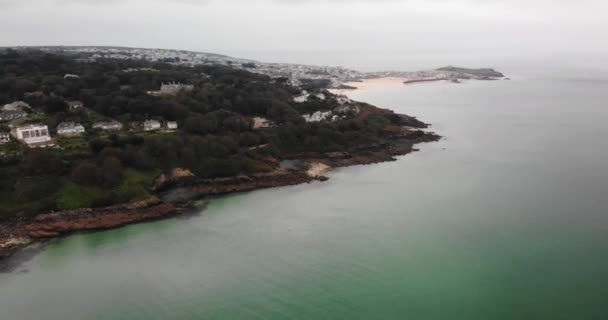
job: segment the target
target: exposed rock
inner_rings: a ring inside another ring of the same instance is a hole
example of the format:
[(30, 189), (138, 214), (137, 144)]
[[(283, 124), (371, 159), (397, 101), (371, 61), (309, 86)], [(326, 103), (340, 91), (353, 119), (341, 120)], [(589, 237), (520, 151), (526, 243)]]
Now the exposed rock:
[(307, 172), (308, 175), (312, 177), (322, 177), (325, 172), (331, 169), (331, 167), (323, 163), (319, 162), (315, 162), (310, 164), (310, 168)]
[(156, 197), (153, 197), (147, 200), (109, 207), (96, 209), (82, 209), (57, 212), (39, 215), (30, 222), (24, 224), (22, 228), (29, 237), (36, 238), (43, 238), (54, 237), (74, 232), (107, 229), (143, 221), (158, 219), (178, 214), (182, 211), (170, 204), (165, 203)]
[(151, 190), (155, 191), (160, 190), (173, 183), (181, 179), (189, 177), (193, 177), (195, 176), (190, 169), (184, 168), (176, 168), (172, 170), (171, 174), (167, 175), (168, 174), (162, 174), (157, 177), (151, 189)]

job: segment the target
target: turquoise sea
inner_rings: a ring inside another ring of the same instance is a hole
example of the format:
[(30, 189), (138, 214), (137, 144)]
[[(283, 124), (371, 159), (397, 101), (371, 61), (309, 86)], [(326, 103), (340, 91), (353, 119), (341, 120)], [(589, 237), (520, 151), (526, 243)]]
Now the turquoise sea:
[(438, 143), (420, 145), (421, 151), (401, 158), (396, 162), (334, 170), (328, 182), (247, 193), (214, 199), (207, 209), (194, 216), (132, 226), (105, 232), (77, 235), (54, 242), (13, 272), (0, 274), (0, 320), (52, 319), (409, 319), (576, 320), (608, 319), (608, 119), (608, 82), (604, 72), (565, 64), (546, 69), (525, 67), (515, 64), (503, 69), (513, 80), (507, 81), (419, 84), (414, 85), (388, 84), (350, 93), (352, 98), (413, 115), (433, 125), (432, 130), (446, 137)]

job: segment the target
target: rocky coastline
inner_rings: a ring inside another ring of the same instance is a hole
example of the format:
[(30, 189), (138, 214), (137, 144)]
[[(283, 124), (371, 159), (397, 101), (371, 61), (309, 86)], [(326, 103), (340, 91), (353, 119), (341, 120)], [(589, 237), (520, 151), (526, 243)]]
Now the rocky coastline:
[[(358, 147), (346, 152), (316, 152), (284, 155), (284, 159), (299, 159), (315, 167), (309, 171), (280, 169), (274, 172), (215, 179), (198, 179), (183, 169), (175, 169), (172, 174), (159, 176), (151, 191), (156, 195), (145, 200), (101, 208), (87, 208), (42, 214), (32, 218), (18, 218), (0, 225), (0, 261), (5, 260), (13, 255), (18, 250), (38, 242), (77, 233), (110, 229), (132, 224), (174, 217), (194, 210), (193, 200), (211, 196), (301, 184), (329, 180), (320, 173), (331, 168), (370, 164), (391, 161), (395, 161), (396, 157), (416, 151), (415, 144), (440, 140), (437, 134), (419, 130), (428, 126), (414, 118), (403, 116), (403, 126), (392, 128), (393, 132), (382, 142)], [(175, 197), (176, 192), (181, 196)]]

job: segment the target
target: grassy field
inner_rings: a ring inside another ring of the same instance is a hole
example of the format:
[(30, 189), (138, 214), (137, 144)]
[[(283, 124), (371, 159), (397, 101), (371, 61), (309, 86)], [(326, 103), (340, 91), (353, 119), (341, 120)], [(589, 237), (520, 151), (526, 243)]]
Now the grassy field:
[(58, 137), (58, 144), (61, 149), (60, 153), (64, 156), (75, 156), (90, 155), (91, 152), (86, 138), (79, 136), (73, 137)]

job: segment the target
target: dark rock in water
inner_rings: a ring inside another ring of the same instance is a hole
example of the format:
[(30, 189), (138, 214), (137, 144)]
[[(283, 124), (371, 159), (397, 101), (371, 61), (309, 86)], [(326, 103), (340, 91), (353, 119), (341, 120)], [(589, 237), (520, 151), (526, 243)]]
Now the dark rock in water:
[(351, 86), (343, 84), (339, 86), (335, 89), (348, 90), (354, 90), (358, 89), (358, 88), (354, 86)]

